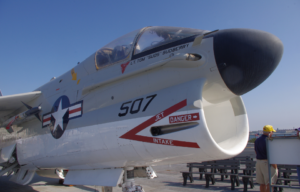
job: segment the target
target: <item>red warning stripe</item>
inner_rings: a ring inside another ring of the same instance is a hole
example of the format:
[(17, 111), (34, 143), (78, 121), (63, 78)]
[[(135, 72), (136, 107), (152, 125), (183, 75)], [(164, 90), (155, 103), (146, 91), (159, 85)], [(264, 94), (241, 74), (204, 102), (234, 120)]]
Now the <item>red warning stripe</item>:
[(176, 146), (194, 148), (200, 148), (198, 144), (194, 142), (189, 142), (176, 140), (166, 139), (154, 137), (150, 137), (138, 135), (135, 135), (139, 132), (143, 130), (149, 126), (157, 122), (171, 114), (184, 107), (187, 105), (187, 100), (184, 100), (180, 102), (162, 112), (161, 112), (147, 120), (123, 135), (120, 138), (145, 142), (158, 144)]

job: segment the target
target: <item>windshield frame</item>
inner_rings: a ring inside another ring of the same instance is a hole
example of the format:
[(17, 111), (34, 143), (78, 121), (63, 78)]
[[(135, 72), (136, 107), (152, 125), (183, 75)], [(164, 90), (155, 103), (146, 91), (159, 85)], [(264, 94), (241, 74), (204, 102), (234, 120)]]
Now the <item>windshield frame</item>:
[(177, 40), (169, 42), (166, 43), (158, 46), (156, 46), (150, 49), (148, 49), (139, 53), (135, 54), (135, 50), (138, 43), (144, 32), (149, 28), (155, 27), (159, 27), (164, 28), (164, 26), (149, 26), (144, 28), (141, 30), (138, 36), (134, 45), (134, 49), (132, 52), (131, 60), (132, 60), (151, 54), (157, 52), (173, 47), (184, 44), (190, 42), (194, 41), (194, 40), (197, 36), (202, 35), (210, 31), (205, 30), (188, 28), (182, 28), (185, 29), (199, 30), (199, 33)]
[(95, 52), (94, 56), (94, 60), (95, 66), (97, 71), (108, 67), (114, 65), (118, 63), (124, 62), (131, 59), (132, 55), (131, 53), (132, 53), (134, 49), (134, 45), (136, 44), (137, 40), (137, 39), (141, 33), (144, 29), (145, 28), (140, 29), (137, 29), (132, 31), (128, 33), (127, 34), (131, 33), (135, 31), (137, 31), (135, 36), (132, 42), (133, 43), (129, 51), (129, 54), (124, 58), (120, 60), (113, 62), (112, 63), (110, 58), (108, 63), (109, 64), (107, 64), (103, 66), (98, 65), (97, 58), (96, 60), (97, 54), (98, 52), (103, 50), (107, 49), (107, 45), (108, 45), (124, 36), (119, 37), (102, 47)]

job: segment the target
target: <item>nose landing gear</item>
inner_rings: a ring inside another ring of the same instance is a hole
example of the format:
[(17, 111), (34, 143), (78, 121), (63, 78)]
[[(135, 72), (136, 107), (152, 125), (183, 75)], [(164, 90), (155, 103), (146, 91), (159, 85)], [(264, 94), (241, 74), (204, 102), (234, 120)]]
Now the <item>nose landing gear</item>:
[(142, 186), (138, 185), (135, 185), (134, 178), (134, 167), (126, 167), (125, 170), (124, 179), (124, 183), (122, 185), (122, 192), (145, 192)]

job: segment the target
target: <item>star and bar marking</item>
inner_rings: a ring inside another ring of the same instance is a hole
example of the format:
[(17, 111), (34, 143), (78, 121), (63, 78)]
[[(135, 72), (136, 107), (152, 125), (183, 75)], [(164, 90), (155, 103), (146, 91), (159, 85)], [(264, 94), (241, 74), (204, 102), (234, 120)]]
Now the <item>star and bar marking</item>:
[(51, 115), (55, 120), (55, 125), (54, 129), (56, 130), (56, 126), (59, 125), (62, 127), (62, 118), (69, 109), (69, 120), (75, 118), (80, 117), (82, 114), (82, 101), (78, 103), (76, 103), (67, 108), (62, 109), (61, 101), (60, 99), (60, 103), (57, 111), (52, 113), (45, 114), (43, 117), (43, 128), (49, 125), (51, 121)]
[(79, 101), (75, 103), (71, 104), (70, 105), (69, 99), (68, 97), (64, 95), (57, 99), (53, 105), (51, 112), (47, 113), (43, 115), (42, 126), (42, 128), (48, 127), (49, 125), (52, 136), (57, 139), (61, 137), (67, 127), (69, 120), (76, 118), (81, 117), (83, 113), (82, 108), (83, 110), (83, 101)]

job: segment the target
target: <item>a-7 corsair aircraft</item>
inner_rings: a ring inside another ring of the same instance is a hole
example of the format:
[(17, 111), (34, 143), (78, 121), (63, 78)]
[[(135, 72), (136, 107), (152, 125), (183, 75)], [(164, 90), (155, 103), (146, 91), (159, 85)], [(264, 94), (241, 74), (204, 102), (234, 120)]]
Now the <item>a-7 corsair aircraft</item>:
[(1, 152), (0, 161), (2, 168), (0, 176), (13, 174), (10, 180), (24, 185), (29, 183), (35, 174), (64, 179), (64, 184), (82, 185), (115, 186), (123, 183), (123, 191), (137, 190), (142, 191), (142, 187), (134, 185), (134, 172), (145, 170), (144, 176), (155, 177), (155, 173), (151, 167), (155, 165), (197, 162), (230, 158), (242, 152), (247, 144), (249, 131), (247, 112), (240, 96), (255, 88), (273, 72), (279, 63), (283, 52), (282, 42), (275, 36), (266, 32), (249, 29), (230, 29), (211, 31), (174, 27), (146, 27), (127, 34), (111, 42), (58, 78), (53, 78), (49, 82), (32, 92), (0, 97), (0, 146)]

